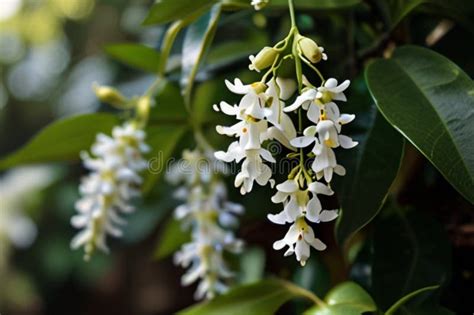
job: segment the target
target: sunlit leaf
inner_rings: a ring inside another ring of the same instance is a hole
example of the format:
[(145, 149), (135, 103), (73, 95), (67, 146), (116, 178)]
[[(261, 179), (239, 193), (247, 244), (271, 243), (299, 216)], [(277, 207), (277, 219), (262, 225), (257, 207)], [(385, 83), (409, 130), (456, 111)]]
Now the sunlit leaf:
[(472, 122), (474, 118), (474, 83), (463, 71), (448, 59), (428, 49), (412, 46), (406, 46), (396, 50), (392, 59), (384, 60), (378, 60), (368, 66), (366, 73), (367, 83), (374, 99), (379, 109), (388, 121), (416, 147), (467, 200), (474, 204), (474, 126)]
[(234, 288), (226, 294), (218, 297), (208, 302), (204, 302), (178, 313), (182, 315), (239, 315), (243, 314), (250, 315), (268, 315), (273, 314), (285, 303), (294, 298), (303, 296), (298, 291), (299, 288), (290, 283), (278, 280), (265, 280), (254, 284), (239, 286)]
[(156, 50), (147, 46), (139, 44), (127, 43), (121, 44), (114, 44), (106, 46), (105, 50), (108, 55), (126, 65), (143, 71), (156, 73), (158, 71), (160, 59), (160, 53)]
[(110, 133), (113, 127), (118, 124), (118, 120), (114, 115), (108, 114), (85, 114), (66, 118), (52, 123), (40, 131), (26, 144), (22, 148), (0, 160), (0, 169), (4, 169), (23, 164), (34, 163), (44, 163), (56, 161), (70, 161), (79, 160), (79, 155), (82, 150), (88, 150), (95, 139), (98, 133)]
[(360, 315), (365, 312), (374, 312), (377, 308), (372, 298), (364, 289), (354, 282), (344, 282), (331, 289), (324, 299), (325, 304), (318, 305), (306, 311), (304, 315)]

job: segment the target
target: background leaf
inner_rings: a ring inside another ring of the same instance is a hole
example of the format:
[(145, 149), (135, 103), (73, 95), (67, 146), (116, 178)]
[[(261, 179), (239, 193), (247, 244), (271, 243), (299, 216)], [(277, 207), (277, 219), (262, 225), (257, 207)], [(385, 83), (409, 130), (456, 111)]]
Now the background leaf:
[(182, 56), (182, 66), (181, 83), (185, 104), (190, 104), (193, 85), (196, 75), (203, 58), (213, 39), (217, 26), (221, 11), (221, 5), (216, 3), (209, 12), (206, 13), (188, 27), (184, 38)]
[[(359, 4), (362, 0), (320, 0), (316, 1), (300, 0), (295, 0), (294, 3), (296, 9), (306, 10), (317, 9), (335, 9), (348, 7), (353, 6)], [(223, 4), (228, 8), (251, 8), (250, 1), (242, 0), (222, 0)], [(265, 9), (288, 9), (288, 0), (271, 0), (269, 4)]]
[(387, 309), (403, 296), (424, 287), (445, 283), (450, 278), (451, 262), (451, 252), (449, 242), (442, 226), (431, 217), (421, 212), (410, 211), (404, 214), (401, 209), (388, 208), (394, 212), (381, 220), (375, 227), (373, 250), (372, 290), (373, 296), (380, 308)]
[(318, 305), (306, 311), (304, 315), (359, 315), (365, 312), (374, 312), (377, 308), (372, 298), (364, 289), (354, 282), (344, 282), (331, 289), (324, 299), (327, 305)]
[(56, 121), (47, 126), (37, 133), (30, 141), (17, 151), (5, 157), (0, 160), (0, 170), (13, 167), (21, 164), (36, 163), (43, 163), (57, 161), (72, 161), (79, 160), (79, 153), (83, 150), (89, 150), (96, 137), (97, 133), (110, 133), (113, 127), (119, 123), (118, 119), (112, 114), (99, 114), (87, 114), (70, 117)]
[(181, 222), (171, 217), (165, 224), (159, 239), (158, 245), (155, 251), (154, 256), (155, 259), (162, 259), (167, 257), (177, 251), (184, 244), (190, 241), (191, 239), (190, 233), (182, 230), (181, 226)]
[(147, 172), (143, 175), (144, 179), (142, 189), (144, 193), (148, 193), (150, 191), (161, 176), (167, 169), (171, 160), (170, 159), (176, 146), (181, 138), (185, 133), (187, 129), (186, 126), (180, 125), (159, 125), (157, 126), (151, 126), (146, 128), (147, 138), (146, 142), (152, 149), (152, 150), (147, 157), (149, 161), (149, 167)]
[(200, 11), (210, 6), (218, 0), (178, 0), (180, 1), (172, 0), (160, 0), (155, 2), (149, 11), (148, 15), (143, 23), (146, 25), (155, 24), (161, 24), (176, 20), (182, 19), (195, 14)]
[(294, 290), (295, 285), (278, 280), (273, 279), (271, 280), (266, 280), (253, 284), (235, 287), (225, 295), (219, 296), (208, 302), (201, 303), (195, 306), (189, 308), (179, 313), (182, 315), (239, 315), (243, 314), (250, 315), (269, 315), (273, 314), (285, 303), (291, 299), (302, 295)]
[(396, 50), (392, 59), (386, 60), (378, 60), (368, 66), (366, 73), (367, 82), (371, 93), (379, 109), (390, 123), (422, 152), (454, 187), (467, 199), (474, 204), (474, 127), (472, 121), (474, 117), (474, 83), (460, 68), (444, 57), (427, 49), (413, 46), (407, 46)]
[(128, 66), (141, 70), (148, 72), (156, 73), (158, 71), (160, 60), (160, 53), (156, 50), (152, 48), (140, 44), (126, 43), (116, 44), (109, 45), (105, 47), (105, 51), (108, 55), (117, 60)]
[(382, 206), (390, 187), (398, 172), (403, 152), (404, 140), (376, 110), (373, 105), (364, 80), (356, 79), (351, 88), (352, 92), (347, 105), (347, 111), (356, 114), (356, 120), (344, 129), (360, 144), (351, 150), (341, 150), (339, 157), (343, 160), (342, 165), (346, 166), (347, 174), (342, 178), (336, 178), (335, 185), (342, 211), (336, 226), (336, 238), (340, 244), (347, 243), (351, 236), (374, 218)]

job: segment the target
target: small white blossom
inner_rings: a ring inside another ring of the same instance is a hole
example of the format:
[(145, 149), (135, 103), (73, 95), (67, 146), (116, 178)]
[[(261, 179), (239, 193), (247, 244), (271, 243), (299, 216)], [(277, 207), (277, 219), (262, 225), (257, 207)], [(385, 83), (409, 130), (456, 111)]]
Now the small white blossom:
[(299, 137), (292, 140), (291, 144), (296, 147), (302, 148), (307, 147), (313, 143), (314, 145), (312, 152), (316, 155), (312, 165), (312, 169), (316, 174), (318, 179), (324, 177), (328, 183), (332, 180), (333, 172), (341, 176), (345, 175), (345, 170), (343, 166), (337, 164), (336, 157), (334, 153), (333, 148), (341, 147), (347, 149), (355, 147), (358, 143), (354, 141), (348, 136), (338, 134), (337, 124), (330, 120), (322, 120), (315, 126), (310, 126), (304, 130), (304, 136)]
[(255, 7), (253, 8), (258, 11), (264, 8), (269, 2), (269, 0), (251, 0), (251, 5)]
[[(227, 229), (238, 225), (237, 215), (243, 214), (243, 206), (227, 201), (227, 191), (224, 183), (216, 177), (216, 173), (219, 169), (203, 167), (205, 171), (201, 173), (202, 165), (214, 165), (211, 160), (202, 155), (198, 150), (185, 152), (182, 157), (189, 162), (189, 168), (183, 172), (184, 185), (176, 191), (175, 197), (186, 202), (175, 209), (175, 217), (183, 222), (183, 228), (191, 228), (192, 241), (184, 245), (174, 256), (174, 262), (188, 269), (182, 278), (182, 285), (188, 285), (196, 281), (200, 281), (195, 295), (195, 299), (211, 298), (228, 290), (227, 280), (235, 275), (228, 268), (223, 256), (225, 251), (236, 254), (240, 253), (244, 243), (235, 237), (232, 231)], [(193, 175), (194, 181), (190, 182), (187, 178), (189, 169)], [(177, 174), (175, 169), (168, 178)]]
[(328, 195), (333, 195), (334, 192), (327, 186), (318, 182), (313, 182), (308, 185), (307, 189), (301, 189), (295, 180), (288, 180), (283, 183), (276, 186), (278, 191), (272, 198), (273, 203), (284, 203), (284, 210), (277, 214), (269, 214), (268, 219), (274, 223), (278, 224), (293, 223), (299, 217), (303, 216), (310, 221), (315, 223), (331, 221), (337, 217), (337, 210), (323, 210), (321, 203), (317, 195), (319, 194)]
[[(235, 118), (240, 121), (230, 127), (220, 126), (215, 127), (218, 133), (237, 138), (240, 140), (231, 143), (227, 151), (219, 151), (214, 154), (216, 158), (226, 162), (236, 161), (238, 163), (243, 160), (241, 172), (235, 177), (235, 186), (240, 188), (242, 194), (251, 191), (255, 181), (260, 185), (265, 185), (271, 181), (271, 168), (262, 161), (274, 163), (274, 159), (269, 151), (262, 148), (262, 143), (267, 140), (276, 139), (289, 148), (293, 149), (289, 142), (290, 139), (296, 136), (296, 131), (291, 120), (282, 110), (284, 105), (280, 96), (289, 97), (291, 88), (291, 82), (278, 80), (276, 85), (272, 80), (269, 87), (260, 82), (245, 86), (239, 79), (235, 79), (233, 84), (226, 80), (227, 87), (233, 92), (243, 96), (238, 105), (233, 105), (223, 102), (213, 108)], [(275, 125), (269, 128), (269, 123)]]
[(283, 239), (274, 242), (273, 247), (276, 251), (282, 249), (286, 246), (289, 246), (284, 255), (285, 256), (289, 256), (294, 253), (297, 259), (303, 267), (306, 263), (306, 262), (310, 256), (310, 248), (311, 246), (317, 250), (322, 251), (326, 249), (326, 245), (322, 241), (315, 237), (313, 229), (308, 225), (303, 217), (300, 217), (293, 223), (286, 234)]
[(71, 223), (75, 228), (82, 229), (72, 240), (71, 247), (75, 249), (84, 246), (85, 250), (85, 257), (89, 258), (96, 247), (108, 253), (106, 241), (107, 234), (116, 237), (122, 236), (121, 226), (127, 223), (119, 214), (132, 212), (134, 208), (130, 205), (130, 199), (141, 195), (138, 187), (142, 182), (139, 173), (147, 167), (147, 163), (142, 154), (148, 152), (149, 148), (144, 142), (145, 134), (143, 130), (137, 129), (132, 123), (127, 123), (123, 126), (115, 127), (112, 133), (112, 137), (102, 134), (97, 134), (96, 143), (90, 148), (95, 157), (91, 157), (88, 153), (82, 152), (81, 156), (85, 167), (92, 172), (83, 178), (79, 188), (82, 198), (76, 202), (75, 206), (78, 213), (71, 218)]

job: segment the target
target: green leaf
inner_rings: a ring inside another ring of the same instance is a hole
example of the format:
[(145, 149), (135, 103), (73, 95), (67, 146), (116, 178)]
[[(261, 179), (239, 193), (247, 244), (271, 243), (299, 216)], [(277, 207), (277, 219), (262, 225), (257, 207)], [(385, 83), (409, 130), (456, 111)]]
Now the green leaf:
[(209, 7), (218, 0), (157, 0), (153, 5), (143, 23), (143, 24), (147, 25), (156, 24), (161, 24), (185, 18), (194, 15), (203, 10)]
[(336, 236), (339, 243), (347, 245), (350, 238), (376, 216), (384, 202), (390, 187), (398, 172), (403, 152), (404, 140), (376, 110), (365, 83), (362, 79), (356, 79), (351, 88), (351, 93), (346, 109), (349, 113), (355, 112), (356, 118), (354, 122), (347, 126), (346, 131), (360, 144), (351, 150), (342, 150), (340, 157), (347, 171), (347, 175), (342, 178), (336, 178), (335, 185), (342, 211), (336, 226)]
[(458, 21), (472, 31), (474, 26), (470, 20), (469, 16), (467, 14), (472, 13), (474, 9), (474, 3), (470, 0), (453, 0), (449, 1), (443, 0), (378, 0), (377, 2), (385, 17), (391, 29), (395, 28), (403, 19), (415, 11), (422, 8), (434, 9), (437, 15), (441, 15), (446, 17), (450, 17)]
[(44, 128), (33, 137), (28, 143), (18, 150), (0, 160), (0, 170), (13, 167), (21, 164), (38, 163), (43, 163), (57, 161), (70, 161), (79, 160), (79, 153), (83, 150), (88, 150), (95, 139), (98, 132), (110, 133), (111, 129), (118, 123), (118, 119), (114, 115), (108, 114), (85, 114), (66, 118), (54, 122)]
[(364, 289), (354, 282), (344, 282), (331, 289), (325, 298), (326, 305), (318, 305), (309, 309), (305, 313), (305, 315), (359, 315), (365, 312), (374, 312), (377, 308), (372, 298)]
[(183, 98), (177, 85), (169, 81), (165, 81), (163, 85), (159, 90), (155, 98), (156, 106), (151, 109), (149, 120), (151, 125), (162, 124), (179, 124), (184, 125), (188, 124), (188, 117)]
[(366, 78), (371, 93), (379, 109), (388, 121), (414, 145), (420, 151), (467, 200), (474, 204), (474, 125), (472, 121), (474, 117), (474, 83), (463, 71), (448, 59), (430, 50), (414, 46), (407, 46), (396, 50), (392, 59), (374, 61), (366, 70)]
[(140, 44), (124, 43), (120, 44), (116, 44), (108, 45), (105, 48), (105, 52), (110, 56), (126, 65), (143, 71), (156, 73), (158, 71), (160, 60), (160, 53), (154, 49)]
[(164, 228), (159, 238), (159, 242), (154, 254), (154, 259), (162, 259), (167, 257), (175, 252), (184, 244), (190, 241), (191, 237), (189, 232), (182, 230), (181, 226), (181, 222), (171, 217), (166, 223)]
[(165, 172), (171, 157), (176, 146), (181, 138), (187, 130), (187, 127), (183, 125), (160, 125), (156, 126), (151, 126), (146, 129), (147, 136), (146, 143), (153, 149), (148, 155), (149, 166), (147, 172), (143, 174), (144, 180), (142, 190), (145, 194), (151, 191), (151, 190), (162, 174)]
[[(327, 9), (337, 9), (349, 7), (359, 4), (362, 0), (320, 0), (316, 1), (300, 0), (295, 0), (294, 3), (296, 9), (304, 10)], [(222, 2), (226, 9), (251, 8), (250, 1), (244, 0), (223, 0)], [(271, 0), (269, 5), (264, 9), (288, 9), (288, 0)]]
[(239, 315), (243, 314), (250, 315), (269, 315), (273, 314), (285, 303), (294, 298), (306, 296), (300, 292), (302, 289), (282, 280), (270, 279), (272, 280), (266, 280), (253, 284), (235, 287), (224, 295), (217, 297), (210, 301), (201, 303), (179, 312), (180, 315)]
[(221, 4), (216, 4), (206, 13), (188, 27), (184, 38), (182, 56), (182, 65), (181, 84), (183, 91), (183, 96), (186, 104), (190, 104), (191, 100), (191, 95), (194, 81), (203, 58), (209, 47), (214, 37), (221, 11)]
[(451, 262), (451, 254), (449, 241), (443, 227), (427, 214), (419, 211), (410, 211), (404, 214), (400, 209), (392, 208), (387, 208), (396, 212), (382, 219), (375, 227), (373, 250), (372, 279), (372, 290), (373, 296), (380, 308), (387, 309), (403, 296), (418, 289), (436, 284), (442, 284), (450, 278)]
[(403, 297), (392, 305), (387, 311), (384, 315), (394, 315), (399, 308), (401, 307), (410, 300), (416, 296), (426, 292), (434, 290), (439, 288), (439, 285), (433, 285), (435, 286), (431, 286), (419, 289), (410, 293)]

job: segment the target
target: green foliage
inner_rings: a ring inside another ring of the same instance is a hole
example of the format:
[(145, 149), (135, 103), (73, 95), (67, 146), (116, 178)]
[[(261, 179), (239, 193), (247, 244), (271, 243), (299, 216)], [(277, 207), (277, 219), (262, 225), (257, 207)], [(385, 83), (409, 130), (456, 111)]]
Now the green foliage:
[(437, 289), (440, 286), (436, 285), (435, 286), (431, 286), (419, 289), (410, 293), (403, 297), (395, 303), (389, 308), (385, 314), (386, 315), (392, 315), (396, 313), (398, 309), (399, 309), (410, 300), (414, 298), (414, 297), (423, 293)]
[(159, 69), (160, 57), (160, 53), (154, 49), (140, 44), (126, 43), (116, 44), (109, 45), (105, 47), (105, 51), (108, 55), (117, 60), (128, 66), (141, 70), (148, 72), (156, 73)]
[(324, 300), (325, 304), (318, 305), (308, 310), (303, 314), (307, 315), (359, 315), (365, 312), (374, 312), (377, 308), (371, 296), (360, 286), (353, 282), (344, 282), (333, 288), (326, 296)]
[(167, 163), (172, 155), (175, 148), (181, 138), (185, 133), (187, 129), (184, 125), (158, 125), (146, 128), (147, 138), (146, 142), (152, 149), (148, 156), (149, 164), (149, 169), (144, 175), (144, 180), (142, 190), (146, 193), (152, 189), (162, 174), (166, 171)]
[(154, 257), (156, 259), (161, 259), (165, 258), (169, 256), (179, 249), (183, 244), (190, 241), (191, 238), (189, 232), (184, 231), (181, 227), (181, 222), (180, 222), (172, 217), (167, 220), (160, 236), (158, 245), (155, 250)]
[(472, 1), (468, 0), (453, 0), (449, 1), (441, 0), (378, 0), (377, 3), (384, 14), (385, 18), (389, 24), (389, 28), (393, 29), (406, 17), (418, 9), (425, 9), (427, 8), (434, 13), (440, 15), (453, 18), (460, 21), (464, 26), (474, 31), (474, 25), (470, 20), (468, 15), (474, 13), (474, 5)]
[[(294, 2), (295, 8), (302, 10), (330, 9), (337, 9), (349, 7), (359, 4), (362, 0), (320, 0), (316, 1), (300, 0), (295, 0)], [(244, 0), (222, 0), (224, 5), (229, 8), (251, 8), (250, 1)], [(268, 9), (288, 9), (288, 0), (271, 0), (268, 6)]]
[(84, 150), (88, 150), (95, 139), (98, 133), (110, 133), (113, 127), (118, 123), (118, 119), (114, 115), (108, 114), (86, 114), (70, 117), (56, 121), (45, 127), (26, 144), (18, 150), (0, 160), (0, 170), (23, 164), (36, 163), (44, 163), (56, 161), (74, 161), (79, 159), (79, 153)]
[(182, 65), (181, 82), (185, 103), (190, 105), (192, 90), (195, 78), (204, 56), (211, 43), (215, 33), (221, 12), (221, 4), (217, 4), (212, 7), (210, 11), (206, 13), (188, 27), (184, 39), (182, 57)]
[(151, 8), (146, 18), (143, 23), (146, 25), (157, 24), (163, 24), (172, 21), (190, 17), (191, 16), (199, 16), (200, 12), (214, 4), (218, 0), (178, 0), (180, 1), (172, 0), (160, 0), (155, 2)]
[(407, 46), (396, 50), (393, 57), (388, 60), (378, 60), (368, 66), (366, 73), (367, 82), (371, 93), (379, 109), (388, 121), (428, 158), (450, 183), (468, 200), (474, 204), (474, 125), (471, 121), (474, 116), (474, 83), (462, 70), (449, 60), (442, 56), (427, 49), (413, 46)]
[(445, 283), (449, 279), (451, 267), (450, 253), (450, 246), (442, 226), (429, 216), (421, 212), (412, 211), (405, 213), (396, 208), (388, 208), (394, 212), (376, 224), (374, 239), (373, 250), (372, 290), (373, 296), (380, 308), (387, 309), (403, 296), (424, 287)]
[(340, 244), (346, 243), (354, 233), (359, 230), (374, 218), (382, 206), (392, 182), (397, 174), (403, 153), (404, 139), (387, 122), (382, 115), (376, 112), (366, 86), (362, 80), (356, 80), (353, 85), (353, 93), (350, 98), (350, 102), (347, 106), (347, 111), (356, 113), (356, 120), (348, 128), (349, 132), (360, 144), (352, 150), (340, 153), (347, 171), (346, 177), (336, 179), (336, 189), (341, 207), (342, 213), (338, 220), (336, 228), (336, 238)]
[(238, 315), (242, 314), (253, 315), (268, 315), (273, 314), (285, 303), (294, 298), (305, 296), (301, 288), (299, 288), (290, 283), (280, 280), (273, 279), (266, 280), (253, 284), (235, 287), (226, 294), (218, 297), (208, 302), (203, 302), (180, 312), (181, 315)]

